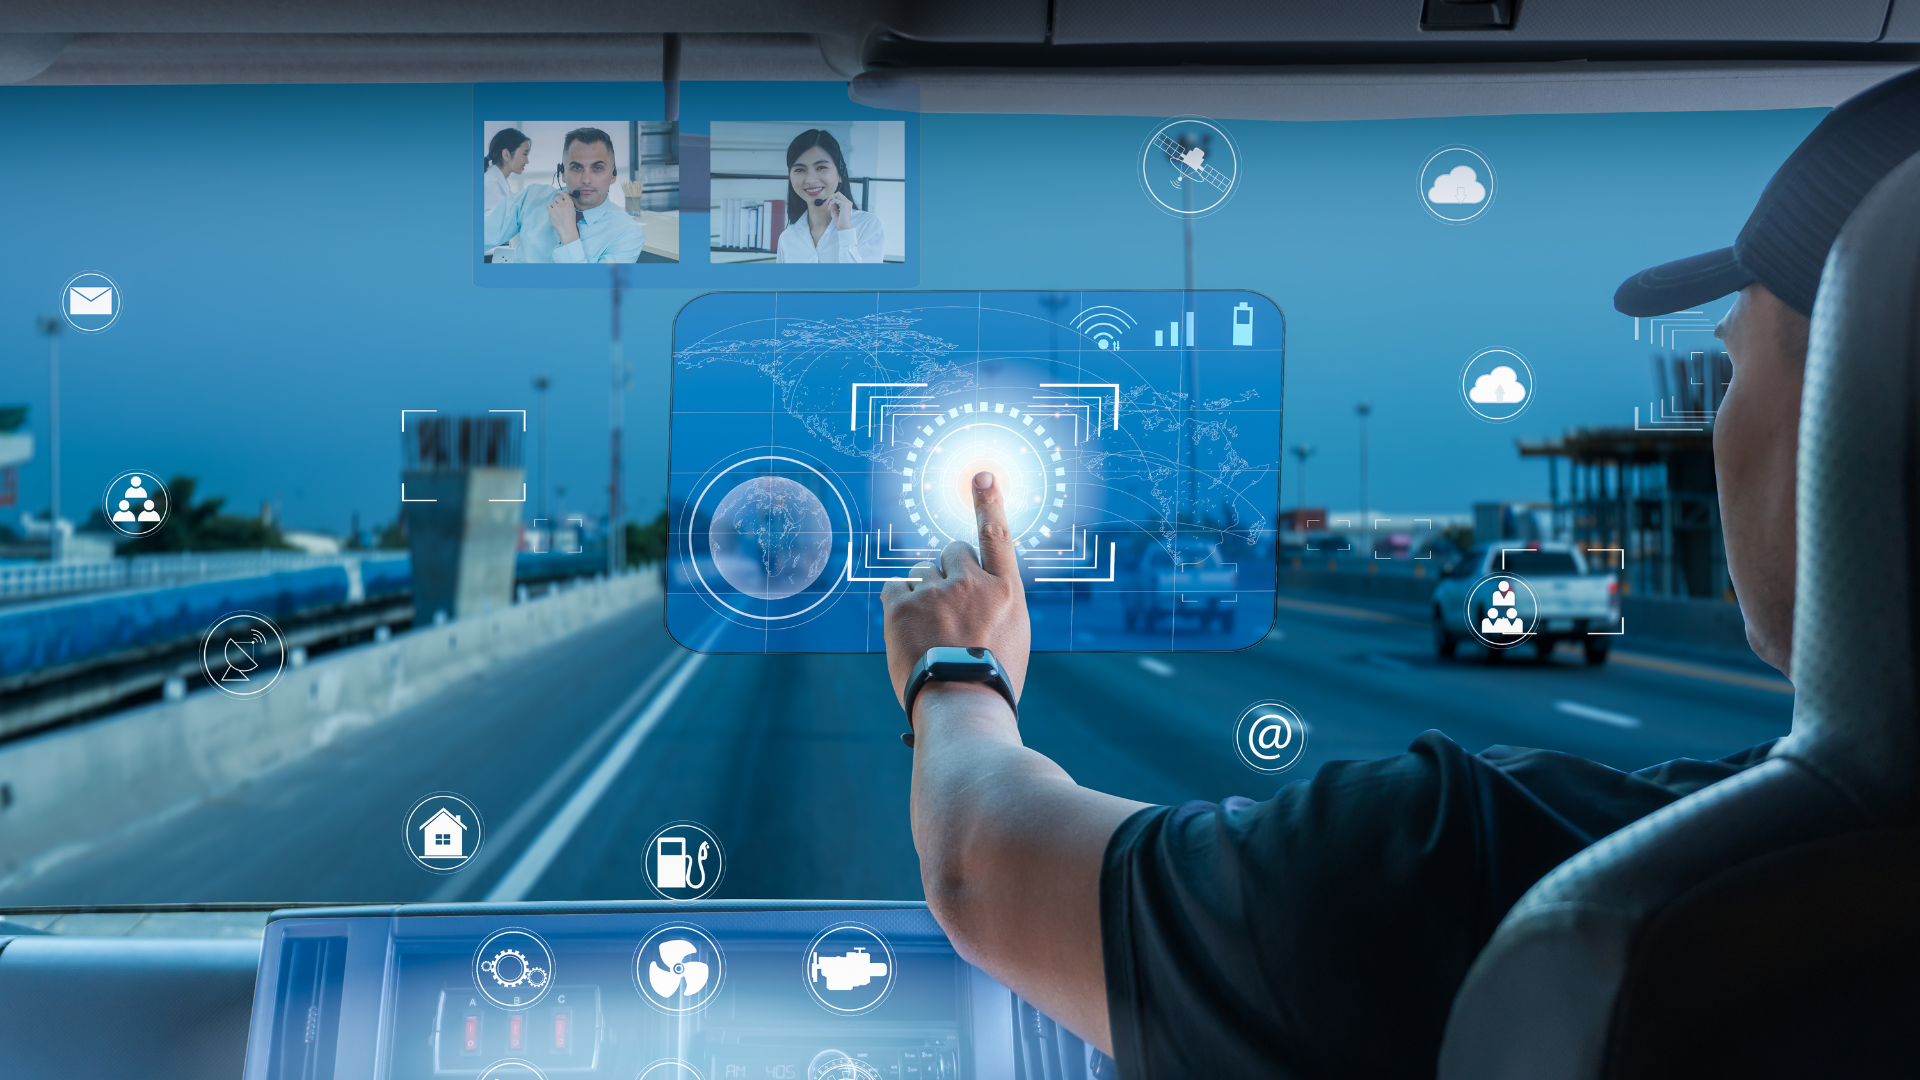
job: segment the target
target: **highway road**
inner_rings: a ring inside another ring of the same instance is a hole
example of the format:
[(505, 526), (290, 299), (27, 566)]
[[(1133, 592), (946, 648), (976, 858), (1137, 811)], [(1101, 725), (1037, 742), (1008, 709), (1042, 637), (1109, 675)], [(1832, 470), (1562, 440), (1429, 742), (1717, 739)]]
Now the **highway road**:
[[(715, 898), (919, 899), (922, 895), (907, 820), (910, 753), (896, 739), (904, 724), (878, 656), (693, 656), (667, 638), (654, 603), (479, 676), (240, 788), (165, 819), (137, 822), (0, 891), (5, 906), (235, 901), (374, 901), (651, 898), (642, 861), (650, 835), (671, 820), (697, 820), (725, 844), (726, 871)], [(1547, 665), (1436, 660), (1425, 624), (1398, 611), (1304, 594), (1285, 598), (1274, 632), (1262, 644), (1238, 654), (1058, 654), (1035, 657), (1022, 707), (1024, 737), (1085, 784), (1148, 802), (1266, 796), (1329, 760), (1394, 755), (1423, 730), (1438, 728), (1472, 751), (1497, 743), (1553, 748), (1631, 770), (1680, 756), (1719, 757), (1787, 732), (1793, 699), (1785, 681), (1753, 667), (1671, 660), (1653, 642), (1624, 639), (1611, 664), (1591, 669), (1569, 652)], [(457, 791), (481, 811), (487, 831), (480, 852), (461, 873), (437, 876), (416, 865), (405, 848), (405, 816), (422, 795)], [(1269, 696), (1287, 701), (1306, 719), (1311, 739), (1301, 763), (1275, 778), (1245, 768), (1233, 750), (1233, 725), (1246, 705)]]

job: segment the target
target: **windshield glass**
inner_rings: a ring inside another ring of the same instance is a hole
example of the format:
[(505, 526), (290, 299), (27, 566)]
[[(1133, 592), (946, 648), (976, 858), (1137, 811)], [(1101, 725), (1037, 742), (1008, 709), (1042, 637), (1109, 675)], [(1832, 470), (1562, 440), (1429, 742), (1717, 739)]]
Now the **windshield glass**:
[[(680, 86), (674, 120), (661, 83), (5, 87), (13, 156), (17, 214), (0, 307), (11, 359), (0, 414), (0, 905), (547, 899), (921, 899), (907, 812), (911, 760), (873, 596), (970, 524), (950, 511), (956, 485), (982, 467), (1017, 480), (1036, 649), (1019, 712), (1024, 738), (1086, 785), (1152, 803), (1267, 796), (1332, 760), (1391, 756), (1432, 727), (1474, 752), (1495, 743), (1552, 748), (1632, 770), (1679, 756), (1720, 757), (1786, 733), (1792, 688), (1745, 650), (1718, 534), (1709, 425), (1728, 371), (1710, 331), (1728, 302), (1651, 321), (1614, 312), (1612, 290), (1639, 268), (1728, 243), (1770, 176), (1823, 110), (1285, 122), (1201, 117), (1170, 88), (1161, 117), (924, 112), (913, 93), (861, 101), (841, 82), (737, 82)], [(1620, 588), (1575, 601), (1552, 591), (1571, 555), (1513, 550), (1490, 608), (1464, 552), (1545, 542), (1573, 543)], [(1239, 737), (1250, 708), (1281, 702), (1299, 726), (1282, 762)]]

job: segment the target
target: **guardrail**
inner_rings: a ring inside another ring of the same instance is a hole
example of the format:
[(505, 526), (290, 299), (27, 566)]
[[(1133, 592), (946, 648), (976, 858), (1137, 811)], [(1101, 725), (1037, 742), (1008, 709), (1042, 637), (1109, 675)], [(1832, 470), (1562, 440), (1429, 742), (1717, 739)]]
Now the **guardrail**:
[(400, 552), (373, 552), (336, 555), (312, 555), (302, 552), (270, 551), (192, 552), (135, 555), (94, 563), (37, 563), (0, 566), (0, 601), (21, 600), (79, 592), (190, 583), (336, 565), (365, 556), (392, 557)]

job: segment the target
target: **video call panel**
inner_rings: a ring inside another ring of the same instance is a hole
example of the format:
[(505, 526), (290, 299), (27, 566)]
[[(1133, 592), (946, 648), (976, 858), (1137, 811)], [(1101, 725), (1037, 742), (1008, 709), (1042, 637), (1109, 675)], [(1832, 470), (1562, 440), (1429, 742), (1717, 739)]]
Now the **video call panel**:
[(661, 84), (481, 84), (474, 87), (472, 220), (476, 284), (487, 287), (607, 289), (616, 274), (628, 288), (840, 288), (913, 287), (919, 283), (917, 87), (893, 82), (873, 100), (854, 100), (843, 83), (681, 83), (676, 116), (670, 118)]
[(1270, 299), (1246, 292), (714, 293), (686, 304), (674, 324), (666, 625), (688, 648), (720, 652), (883, 652), (881, 590), (956, 540), (977, 540), (970, 479), (983, 469), (997, 476), (1020, 557), (1037, 650), (1055, 651), (1214, 651), (1247, 648), (1268, 633), (1274, 613), (1274, 548), (1280, 453), (1283, 318)]

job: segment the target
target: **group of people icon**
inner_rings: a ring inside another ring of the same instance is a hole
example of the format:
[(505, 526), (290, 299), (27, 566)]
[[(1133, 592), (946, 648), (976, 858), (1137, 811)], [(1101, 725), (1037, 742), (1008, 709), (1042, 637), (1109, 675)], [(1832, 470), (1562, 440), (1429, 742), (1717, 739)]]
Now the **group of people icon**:
[[(114, 523), (132, 523), (135, 527), (132, 531), (146, 531), (138, 526), (142, 523), (152, 523), (156, 525), (163, 520), (156, 508), (156, 502), (145, 488), (143, 478), (135, 474), (110, 520)], [(137, 504), (142, 508), (137, 512), (132, 508)]]
[(1525, 622), (1517, 616), (1517, 599), (1509, 583), (1502, 579), (1498, 584), (1489, 608), (1483, 615), (1480, 624), (1481, 633), (1488, 635), (1522, 635), (1527, 633)]

